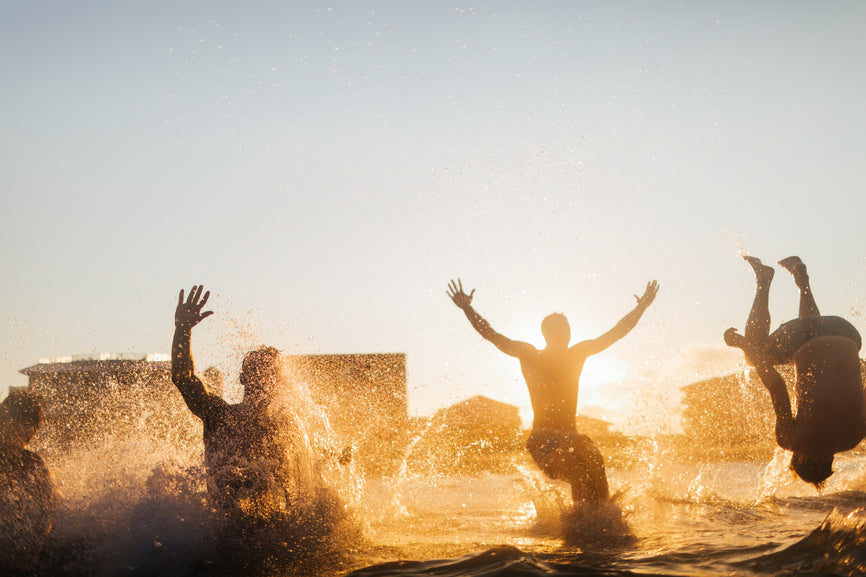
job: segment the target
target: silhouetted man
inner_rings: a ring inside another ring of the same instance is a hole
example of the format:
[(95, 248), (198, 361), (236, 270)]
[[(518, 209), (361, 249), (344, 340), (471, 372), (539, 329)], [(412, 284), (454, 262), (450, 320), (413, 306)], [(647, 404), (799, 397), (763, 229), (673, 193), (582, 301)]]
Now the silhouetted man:
[[(800, 292), (799, 318), (783, 324), (770, 335), (769, 291), (775, 270), (754, 257), (746, 256), (745, 260), (752, 266), (756, 276), (756, 293), (743, 336), (732, 327), (724, 335), (727, 344), (742, 349), (770, 394), (776, 418), (775, 433), (778, 446), (793, 452), (790, 466), (801, 479), (820, 488), (831, 473), (835, 453), (855, 448), (866, 434), (866, 421), (864, 417), (864, 394), (860, 372), (859, 350), (862, 338), (852, 325), (840, 317), (821, 316), (812, 292), (806, 267), (798, 257), (790, 257), (778, 262), (791, 273)], [(797, 416), (793, 416), (790, 400), (784, 380), (774, 366), (794, 361), (796, 369)]]
[(602, 455), (588, 436), (578, 433), (575, 424), (579, 380), (586, 358), (606, 349), (631, 331), (655, 297), (658, 289), (656, 281), (648, 283), (644, 295), (637, 298), (637, 306), (610, 330), (596, 339), (583, 341), (569, 347), (571, 337), (569, 324), (565, 316), (559, 313), (551, 314), (543, 320), (541, 327), (547, 346), (540, 351), (529, 343), (512, 340), (496, 332), (471, 306), (474, 289), (468, 294), (464, 292), (461, 280), (449, 284), (448, 294), (465, 315), (479, 334), (507, 355), (518, 358), (529, 392), (534, 415), (532, 431), (527, 443), (528, 450), (539, 467), (551, 478), (564, 480), (571, 484), (572, 497), (576, 505), (581, 502), (596, 503), (609, 499), (609, 491)]
[(41, 551), (52, 526), (55, 498), (52, 477), (42, 458), (37, 454), (26, 449), (26, 445), (31, 441), (43, 419), (43, 410), (40, 400), (29, 392), (12, 388), (0, 406), (0, 575), (30, 575), (35, 573)]
[(272, 347), (264, 347), (246, 354), (239, 379), (245, 390), (242, 403), (231, 405), (218, 396), (208, 392), (195, 373), (191, 349), (191, 329), (213, 312), (201, 312), (211, 294), (200, 286), (193, 286), (186, 300), (180, 291), (175, 317), (175, 331), (172, 349), (172, 380), (180, 391), (189, 409), (202, 421), (206, 464), (208, 472), (208, 494), (213, 505), (224, 510), (238, 510), (262, 516), (294, 509), (312, 487), (313, 465), (307, 442), (299, 429), (300, 424), (283, 407), (277, 408), (274, 401), (278, 394), (283, 394), (290, 380), (285, 377), (280, 353)]

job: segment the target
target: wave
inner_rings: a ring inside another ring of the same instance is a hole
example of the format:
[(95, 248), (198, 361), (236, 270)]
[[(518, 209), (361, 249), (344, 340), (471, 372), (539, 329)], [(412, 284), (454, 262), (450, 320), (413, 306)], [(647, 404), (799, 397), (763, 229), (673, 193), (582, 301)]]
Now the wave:
[(804, 538), (780, 551), (759, 557), (742, 565), (761, 572), (786, 573), (795, 573), (799, 575), (836, 575), (853, 576), (866, 574), (866, 508), (859, 508), (845, 515), (835, 508), (820, 526)]
[[(648, 576), (744, 575), (859, 576), (866, 574), (866, 508), (860, 508), (846, 514), (836, 509), (809, 535), (779, 550), (779, 544), (770, 542), (746, 547), (735, 547), (729, 542), (693, 544), (674, 551), (651, 555), (642, 554), (639, 542), (630, 550), (626, 547), (601, 553), (586, 549), (568, 554), (552, 553), (534, 555), (507, 544), (452, 559), (389, 562), (354, 571), (346, 577), (562, 577), (589, 576), (625, 577), (639, 575)], [(854, 492), (837, 496), (847, 503), (858, 494)]]
[(455, 559), (416, 561), (396, 561), (370, 567), (349, 573), (346, 577), (533, 577), (620, 576), (637, 575), (629, 571), (619, 571), (606, 568), (580, 567), (559, 567), (543, 562), (534, 556), (513, 546), (503, 545), (478, 553), (465, 555)]
[(317, 567), (336, 568), (362, 540), (362, 528), (353, 511), (334, 492), (322, 487), (303, 509), (276, 515), (261, 516), (228, 514), (211, 508), (207, 502), (204, 471), (201, 467), (181, 468), (164, 467), (153, 471), (143, 495), (141, 488), (133, 485), (117, 486), (83, 500), (63, 500), (56, 524), (43, 553), (38, 574), (69, 577), (110, 577), (127, 574), (150, 576), (193, 576), (284, 575), (300, 568), (318, 573)]

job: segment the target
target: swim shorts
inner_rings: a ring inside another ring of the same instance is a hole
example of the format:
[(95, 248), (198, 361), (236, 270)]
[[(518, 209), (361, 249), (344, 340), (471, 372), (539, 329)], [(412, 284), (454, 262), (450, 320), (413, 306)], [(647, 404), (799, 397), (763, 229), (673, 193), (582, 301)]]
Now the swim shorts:
[(576, 490), (583, 494), (583, 498), (594, 500), (607, 499), (608, 489), (603, 456), (589, 437), (572, 430), (539, 428), (533, 430), (527, 442), (527, 448), (534, 460), (546, 475), (552, 478), (565, 480), (572, 484), (573, 494)]
[(849, 338), (857, 344), (859, 350), (862, 345), (861, 336), (854, 326), (846, 320), (837, 316), (812, 316), (798, 318), (783, 324), (769, 336), (765, 351), (767, 356), (774, 365), (790, 363), (795, 352), (809, 340), (823, 336), (840, 336)]

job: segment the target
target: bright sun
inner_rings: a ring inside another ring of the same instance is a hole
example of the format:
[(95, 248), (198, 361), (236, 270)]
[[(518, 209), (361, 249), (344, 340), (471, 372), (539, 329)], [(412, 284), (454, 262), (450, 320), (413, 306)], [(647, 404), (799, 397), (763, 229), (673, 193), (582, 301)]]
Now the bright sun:
[[(578, 402), (578, 412), (582, 413), (585, 407), (590, 413), (620, 413), (628, 403), (629, 399), (622, 398), (621, 388), (611, 386), (622, 382), (628, 376), (628, 366), (614, 355), (607, 351), (588, 359), (581, 374)], [(516, 359), (505, 357), (490, 358), (495, 366), (491, 366), (491, 382), (498, 384), (491, 387), (490, 394), (505, 402), (518, 406), (522, 420), (528, 427), (532, 418), (532, 410), (528, 392)], [(508, 327), (503, 327), (502, 333), (511, 339), (525, 341), (540, 349), (546, 346), (540, 328), (542, 318), (533, 318), (525, 316), (514, 320)], [(572, 345), (588, 337), (586, 332), (572, 324)]]

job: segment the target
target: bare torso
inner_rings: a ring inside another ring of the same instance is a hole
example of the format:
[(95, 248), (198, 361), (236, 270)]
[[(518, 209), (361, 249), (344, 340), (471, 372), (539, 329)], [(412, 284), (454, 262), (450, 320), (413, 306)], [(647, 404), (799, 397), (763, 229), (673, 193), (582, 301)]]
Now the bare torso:
[(265, 495), (286, 500), (286, 506), (300, 496), (301, 492), (312, 485), (312, 459), (304, 453), (305, 444), (295, 421), (289, 418), (277, 418), (263, 407), (258, 407), (246, 402), (230, 405), (219, 401), (203, 419), (205, 454), (209, 477), (208, 488), (214, 503), (222, 507), (235, 507), (244, 499), (260, 499)]
[(866, 417), (864, 413), (864, 394), (860, 371), (860, 362), (856, 343), (848, 338), (836, 336), (824, 336), (810, 340), (793, 354), (797, 372), (795, 391), (797, 403), (797, 411), (791, 445), (794, 452), (811, 456), (822, 456), (852, 449), (860, 443), (866, 432)]
[(575, 430), (575, 421), (579, 379), (587, 356), (574, 349), (552, 350), (548, 348), (520, 357), (521, 369), (527, 384), (534, 413), (533, 428), (547, 428), (565, 430)]

